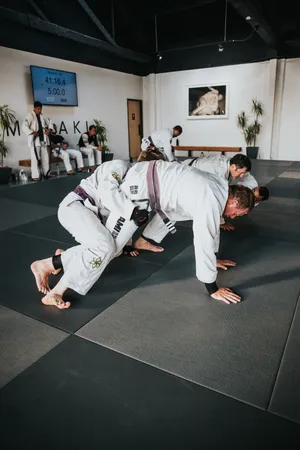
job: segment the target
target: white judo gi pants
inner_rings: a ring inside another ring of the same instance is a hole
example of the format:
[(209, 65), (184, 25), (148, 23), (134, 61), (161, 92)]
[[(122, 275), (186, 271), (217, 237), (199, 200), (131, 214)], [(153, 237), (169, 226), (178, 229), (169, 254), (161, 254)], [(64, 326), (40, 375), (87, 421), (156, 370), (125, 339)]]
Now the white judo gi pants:
[(89, 167), (101, 165), (102, 161), (102, 151), (96, 150), (90, 147), (80, 147), (80, 150), (83, 154), (88, 156), (88, 163)]
[(79, 150), (71, 149), (64, 150), (60, 148), (59, 152), (57, 149), (53, 149), (52, 152), (54, 156), (60, 158), (64, 163), (67, 172), (73, 171), (72, 165), (70, 159), (72, 156), (75, 160), (76, 159), (78, 169), (79, 168), (84, 168), (82, 154)]
[(32, 179), (36, 179), (40, 178), (41, 175), (46, 176), (48, 173), (50, 168), (49, 163), (50, 150), (46, 144), (42, 142), (40, 146), (36, 146), (36, 150), (39, 161), (40, 160), (42, 168), (42, 173), (40, 174), (37, 160), (34, 148), (34, 146), (30, 147), (31, 155), (31, 175)]
[(118, 215), (110, 213), (105, 226), (95, 213), (82, 204), (82, 202), (74, 199), (74, 193), (70, 193), (61, 203), (58, 210), (58, 218), (61, 224), (75, 239), (80, 245), (71, 248), (62, 253), (61, 257), (64, 273), (62, 280), (67, 287), (82, 295), (86, 294), (99, 278), (111, 260), (120, 255), (125, 245), (135, 232), (137, 228), (133, 221), (128, 221)]

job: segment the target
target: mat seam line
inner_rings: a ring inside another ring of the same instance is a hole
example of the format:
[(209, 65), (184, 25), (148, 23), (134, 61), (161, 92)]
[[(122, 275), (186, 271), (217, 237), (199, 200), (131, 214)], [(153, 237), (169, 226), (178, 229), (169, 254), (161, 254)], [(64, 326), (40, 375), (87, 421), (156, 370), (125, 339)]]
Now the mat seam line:
[(299, 292), (294, 310), (292, 319), (287, 336), (280, 360), (278, 365), (278, 369), (275, 377), (268, 403), (266, 411), (270, 413), (270, 407), (274, 393), (279, 377), (281, 368), (286, 351), (287, 346), (290, 338), (293, 326), (298, 308), (300, 297), (300, 292)]

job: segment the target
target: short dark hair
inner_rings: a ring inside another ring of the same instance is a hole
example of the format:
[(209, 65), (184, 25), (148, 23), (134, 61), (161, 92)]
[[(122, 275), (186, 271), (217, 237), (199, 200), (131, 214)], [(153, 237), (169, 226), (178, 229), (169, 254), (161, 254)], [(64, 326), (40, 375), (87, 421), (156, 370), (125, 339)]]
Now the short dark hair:
[(230, 165), (234, 164), (239, 168), (244, 168), (246, 167), (248, 172), (252, 171), (251, 170), (251, 160), (245, 155), (241, 154), (237, 154), (231, 158), (230, 161)]
[(93, 129), (96, 129), (96, 126), (94, 125), (90, 125), (89, 127), (89, 131)]
[(179, 134), (182, 134), (182, 130), (183, 131), (181, 126), (179, 125), (177, 125), (173, 127), (173, 131), (174, 130), (179, 132)]
[(267, 200), (269, 197), (269, 191), (267, 187), (265, 186), (260, 186), (258, 187), (259, 191), (259, 196), (262, 197), (262, 201)]
[(141, 152), (138, 157), (138, 162), (148, 161), (157, 160), (165, 160), (165, 158), (162, 152), (160, 152), (157, 148), (153, 147), (148, 147), (145, 151), (141, 151)]
[(251, 211), (255, 205), (255, 196), (252, 190), (245, 186), (239, 185), (230, 185), (229, 188), (229, 196), (234, 199), (238, 199), (238, 208), (241, 209), (247, 209)]
[(42, 109), (42, 105), (43, 106), (41, 102), (37, 101), (35, 101), (34, 104), (34, 108), (35, 108), (41, 107)]

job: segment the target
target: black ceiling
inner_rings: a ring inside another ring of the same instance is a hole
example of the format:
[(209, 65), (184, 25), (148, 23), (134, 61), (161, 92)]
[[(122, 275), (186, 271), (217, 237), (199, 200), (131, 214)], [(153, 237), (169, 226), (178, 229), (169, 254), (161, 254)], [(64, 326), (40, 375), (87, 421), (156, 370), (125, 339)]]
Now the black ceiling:
[(154, 0), (147, 2), (136, 0), (0, 0), (0, 45), (97, 66), (143, 75), (153, 72), (161, 72), (246, 63), (274, 58), (291, 57), (300, 56), (300, 17), (296, 14), (294, 0), (285, 0), (284, 4), (263, 0)]

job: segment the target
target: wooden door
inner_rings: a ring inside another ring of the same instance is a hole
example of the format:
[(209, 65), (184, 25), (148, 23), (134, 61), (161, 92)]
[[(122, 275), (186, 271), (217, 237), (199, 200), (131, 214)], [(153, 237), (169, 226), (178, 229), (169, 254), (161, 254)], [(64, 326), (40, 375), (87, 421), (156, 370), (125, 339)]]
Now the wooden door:
[(141, 108), (142, 102), (139, 100), (128, 100), (127, 108), (128, 110), (128, 123), (129, 145), (129, 154), (131, 160), (136, 160), (141, 150), (142, 129), (141, 112)]

